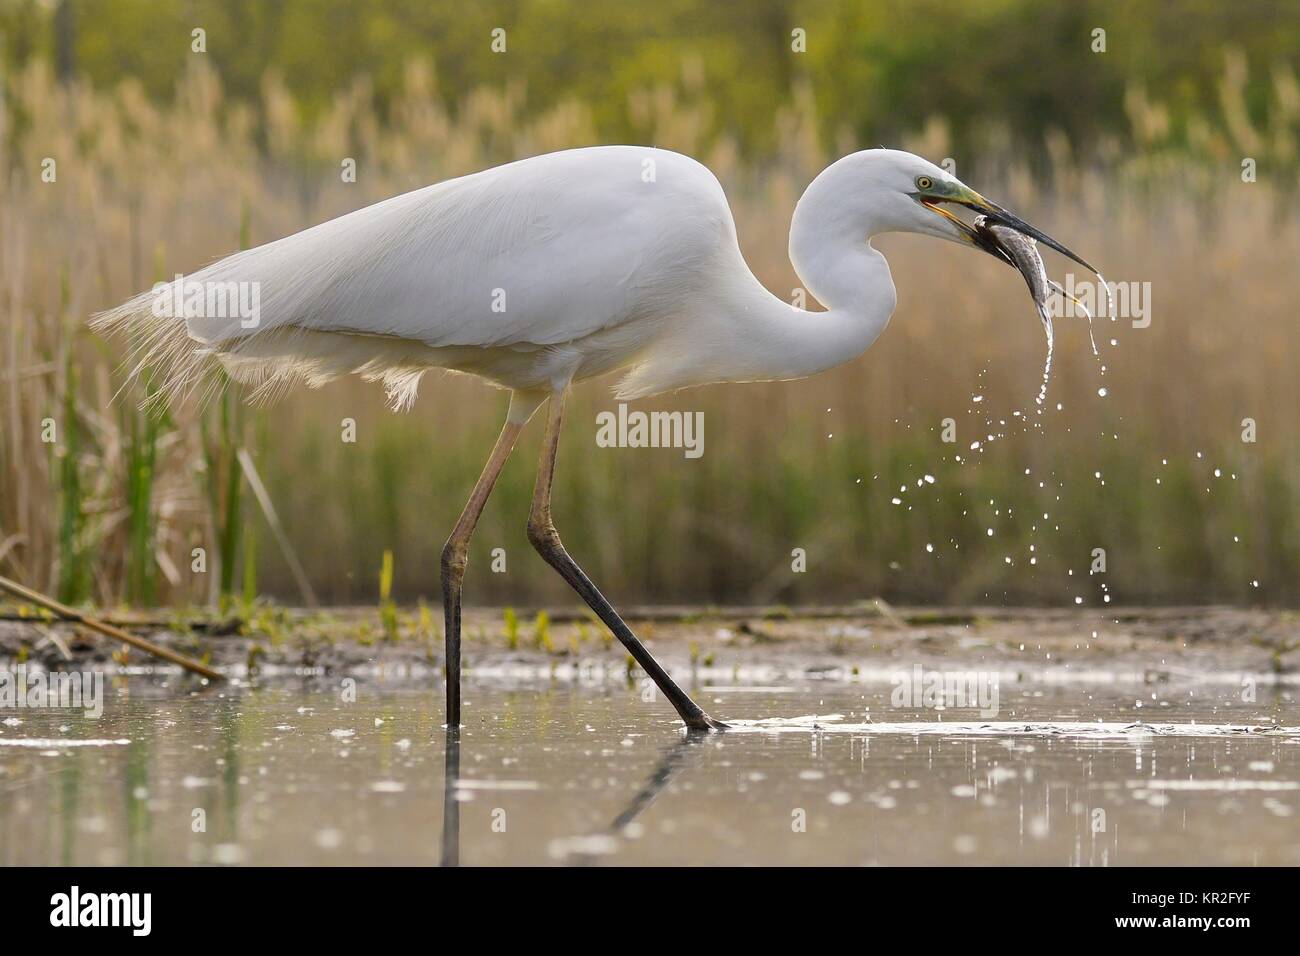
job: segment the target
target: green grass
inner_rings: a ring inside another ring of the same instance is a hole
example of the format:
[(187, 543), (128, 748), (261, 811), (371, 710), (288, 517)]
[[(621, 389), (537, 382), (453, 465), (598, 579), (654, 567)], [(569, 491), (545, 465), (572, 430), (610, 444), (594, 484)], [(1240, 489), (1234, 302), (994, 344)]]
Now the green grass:
[(503, 612), (505, 635), (507, 646), (510, 650), (517, 650), (519, 645), (519, 623), (518, 616), (513, 607), (506, 607)]
[(392, 550), (386, 549), (383, 554), (379, 579), (379, 606), (381, 623), (386, 639), (390, 642), (397, 642), (399, 635), (399, 625), (396, 605), (392, 598), (392, 588), (394, 572), (394, 559)]
[(555, 647), (552, 640), (550, 629), (549, 615), (544, 611), (539, 611), (534, 622), (534, 637), (533, 642), (535, 647), (548, 653), (555, 653)]

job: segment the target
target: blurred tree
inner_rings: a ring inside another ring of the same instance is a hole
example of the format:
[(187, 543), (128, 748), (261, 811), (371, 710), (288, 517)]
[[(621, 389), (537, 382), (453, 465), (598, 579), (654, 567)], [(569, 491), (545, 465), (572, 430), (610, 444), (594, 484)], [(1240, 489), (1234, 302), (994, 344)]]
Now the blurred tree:
[[(572, 98), (588, 104), (603, 140), (647, 140), (654, 135), (653, 121), (634, 102), (634, 93), (658, 89), (693, 98), (707, 108), (705, 136), (727, 133), (752, 152), (774, 149), (772, 115), (802, 83), (814, 93), (824, 136), (848, 129), (859, 143), (893, 142), (936, 115), (947, 121), (955, 151), (974, 151), (1003, 135), (1041, 144), (1044, 131), (1059, 128), (1084, 155), (1111, 132), (1125, 129), (1125, 91), (1137, 83), (1171, 106), (1175, 129), (1190, 116), (1217, 111), (1225, 51), (1238, 49), (1253, 66), (1245, 95), (1257, 112), (1269, 98), (1269, 67), (1300, 64), (1300, 23), (1293, 0), (1075, 0), (1063, 4), (1028, 0), (758, 0), (729, 4), (690, 0), (593, 5), (587, 0), (375, 0), (361, 5), (349, 0), (11, 0), (0, 6), (4, 64), (9, 70), (41, 56), (102, 86), (133, 77), (154, 97), (167, 97), (192, 56), (207, 56), (232, 99), (258, 103), (268, 71), (277, 72), (305, 111), (320, 110), (361, 74), (372, 80), (376, 110), (387, 110), (413, 58), (432, 66), (438, 94), (453, 110), (481, 85), (521, 84), (529, 107), (544, 108)], [(191, 53), (191, 32), (206, 30), (207, 53)], [(807, 52), (792, 51), (791, 30), (805, 31)], [(1106, 30), (1106, 52), (1092, 51), (1092, 30)], [(506, 52), (492, 51), (492, 30), (505, 30)]]
[(56, 74), (61, 81), (66, 82), (71, 79), (75, 71), (75, 40), (74, 9), (72, 0), (59, 0), (54, 17), (55, 49), (55, 60)]

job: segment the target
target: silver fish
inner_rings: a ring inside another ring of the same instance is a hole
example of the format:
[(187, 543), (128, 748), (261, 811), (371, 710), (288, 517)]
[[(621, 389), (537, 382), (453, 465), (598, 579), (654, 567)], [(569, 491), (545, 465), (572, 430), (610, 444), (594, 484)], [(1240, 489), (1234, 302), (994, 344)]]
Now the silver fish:
[(1051, 321), (1048, 305), (1052, 284), (1047, 275), (1044, 263), (1038, 252), (1036, 240), (1009, 227), (997, 224), (990, 224), (985, 216), (979, 216), (973, 222), (973, 228), (989, 237), (993, 244), (1003, 251), (1025, 280), (1035, 304), (1037, 310), (1050, 338), (1051, 334)]
[[(1056, 292), (1072, 300), (1087, 319), (1091, 346), (1094, 356), (1099, 355), (1093, 331), (1093, 315), (1090, 309), (1076, 297), (1070, 294), (1058, 283), (1048, 278), (1043, 261), (1037, 250), (1037, 241), (1010, 227), (994, 223), (990, 224), (987, 216), (979, 216), (972, 223), (973, 228), (1005, 255), (1024, 277), (1046, 331), (1050, 346), (1052, 338), (1052, 326), (1048, 303), (1051, 292)], [(1094, 271), (1107, 296), (1108, 312), (1113, 313), (1110, 304), (1110, 290), (1103, 277)]]
[(1051, 314), (1048, 305), (1051, 292), (1059, 287), (1048, 278), (1043, 260), (1037, 251), (1037, 241), (1007, 226), (990, 224), (985, 216), (979, 216), (972, 223), (973, 228), (991, 241), (1011, 262), (1019, 270), (1029, 289), (1046, 334), (1047, 349), (1042, 382), (1035, 402), (1040, 408), (1044, 405), (1050, 377), (1054, 346), (1054, 332)]

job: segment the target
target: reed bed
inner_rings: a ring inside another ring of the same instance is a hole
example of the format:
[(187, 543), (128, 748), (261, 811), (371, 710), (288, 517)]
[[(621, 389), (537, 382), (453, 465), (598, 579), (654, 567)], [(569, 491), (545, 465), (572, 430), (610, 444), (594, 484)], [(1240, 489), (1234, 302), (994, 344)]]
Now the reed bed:
[[(1292, 604), (1300, 600), (1300, 327), (1295, 320), (1300, 235), (1293, 190), (1300, 101), (1294, 76), (1279, 71), (1267, 125), (1253, 124), (1241, 100), (1240, 61), (1230, 60), (1219, 114), (1175, 132), (1150, 94), (1131, 91), (1129, 127), (1105, 142), (1079, 144), (1048, 136), (1049, 167), (1028, 168), (1017, 143), (957, 166), (958, 175), (1096, 261), (1110, 280), (1152, 283), (1152, 325), (1098, 324), (1102, 361), (1093, 360), (1083, 319), (1059, 319), (1055, 368), (1042, 425), (970, 450), (994, 421), (1031, 406), (1043, 360), (1043, 337), (1019, 276), (985, 258), (915, 237), (883, 237), (900, 297), (892, 326), (865, 357), (812, 381), (704, 388), (642, 402), (639, 407), (705, 412), (705, 455), (688, 461), (679, 450), (597, 448), (595, 414), (615, 404), (601, 382), (580, 389), (572, 405), (557, 478), (556, 519), (570, 549), (617, 601), (798, 603), (875, 597), (917, 601), (1072, 604), (1217, 601)], [(577, 102), (530, 114), (514, 87), (474, 90), (450, 113), (432, 94), (428, 71), (413, 64), (388, 118), (377, 118), (361, 80), (310, 125), (272, 74), (258, 108), (227, 101), (210, 71), (191, 69), (168, 104), (155, 103), (129, 81), (110, 91), (57, 83), (39, 62), (9, 78), (0, 131), (0, 571), (73, 602), (187, 603), (302, 599), (237, 461), (241, 449), (252, 458), (313, 588), (326, 603), (438, 601), (438, 553), (504, 417), (505, 395), (464, 377), (428, 378), (411, 414), (389, 414), (380, 389), (350, 380), (261, 409), (242, 406), (233, 391), (205, 406), (142, 412), (148, 377), (117, 400), (123, 343), (104, 343), (85, 330), (85, 318), (168, 276), (417, 186), (526, 155), (597, 141), (589, 109)], [(728, 138), (706, 136), (707, 94), (684, 87), (644, 90), (632, 104), (658, 145), (697, 155), (717, 172), (732, 200), (746, 257), (770, 290), (788, 297), (798, 284), (784, 253), (790, 213), (802, 188), (829, 160), (860, 145), (846, 135), (822, 139), (806, 89), (774, 114), (776, 153), (745, 158)], [(472, 547), (469, 601), (507, 606), (571, 599), (529, 546), (523, 534), (539, 436), (530, 431), (504, 473)], [(898, 144), (941, 160), (950, 146), (938, 120)], [(1258, 182), (1241, 181), (1242, 157), (1258, 160)], [(958, 443), (940, 441), (944, 418), (956, 421)], [(342, 419), (356, 420), (357, 442), (341, 441)], [(343, 159), (356, 160), (357, 182), (340, 180)], [(1241, 440), (1245, 418), (1256, 422), (1258, 441)], [(1096, 548), (1105, 549), (1106, 572), (1091, 573)], [(56, 161), (57, 181), (42, 181), (45, 159)], [(794, 549), (806, 552), (806, 571), (792, 570)], [(494, 548), (505, 549), (505, 571), (493, 571)]]

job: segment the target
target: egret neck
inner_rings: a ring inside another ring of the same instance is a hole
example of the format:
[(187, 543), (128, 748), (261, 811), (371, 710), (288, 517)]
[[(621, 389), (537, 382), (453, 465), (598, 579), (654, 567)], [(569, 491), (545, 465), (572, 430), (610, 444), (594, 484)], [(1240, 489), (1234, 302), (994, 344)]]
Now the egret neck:
[(889, 224), (864, 220), (861, 204), (844, 202), (844, 193), (830, 182), (833, 167), (814, 180), (796, 206), (790, 232), (789, 257), (804, 289), (826, 308), (824, 312), (807, 311), (791, 305), (759, 287), (748, 298), (745, 321), (737, 324), (739, 357), (747, 372), (762, 380), (782, 380), (803, 378), (851, 361), (867, 350), (886, 327), (896, 305), (896, 294), (886, 258), (870, 244), (872, 235), (893, 230)]

